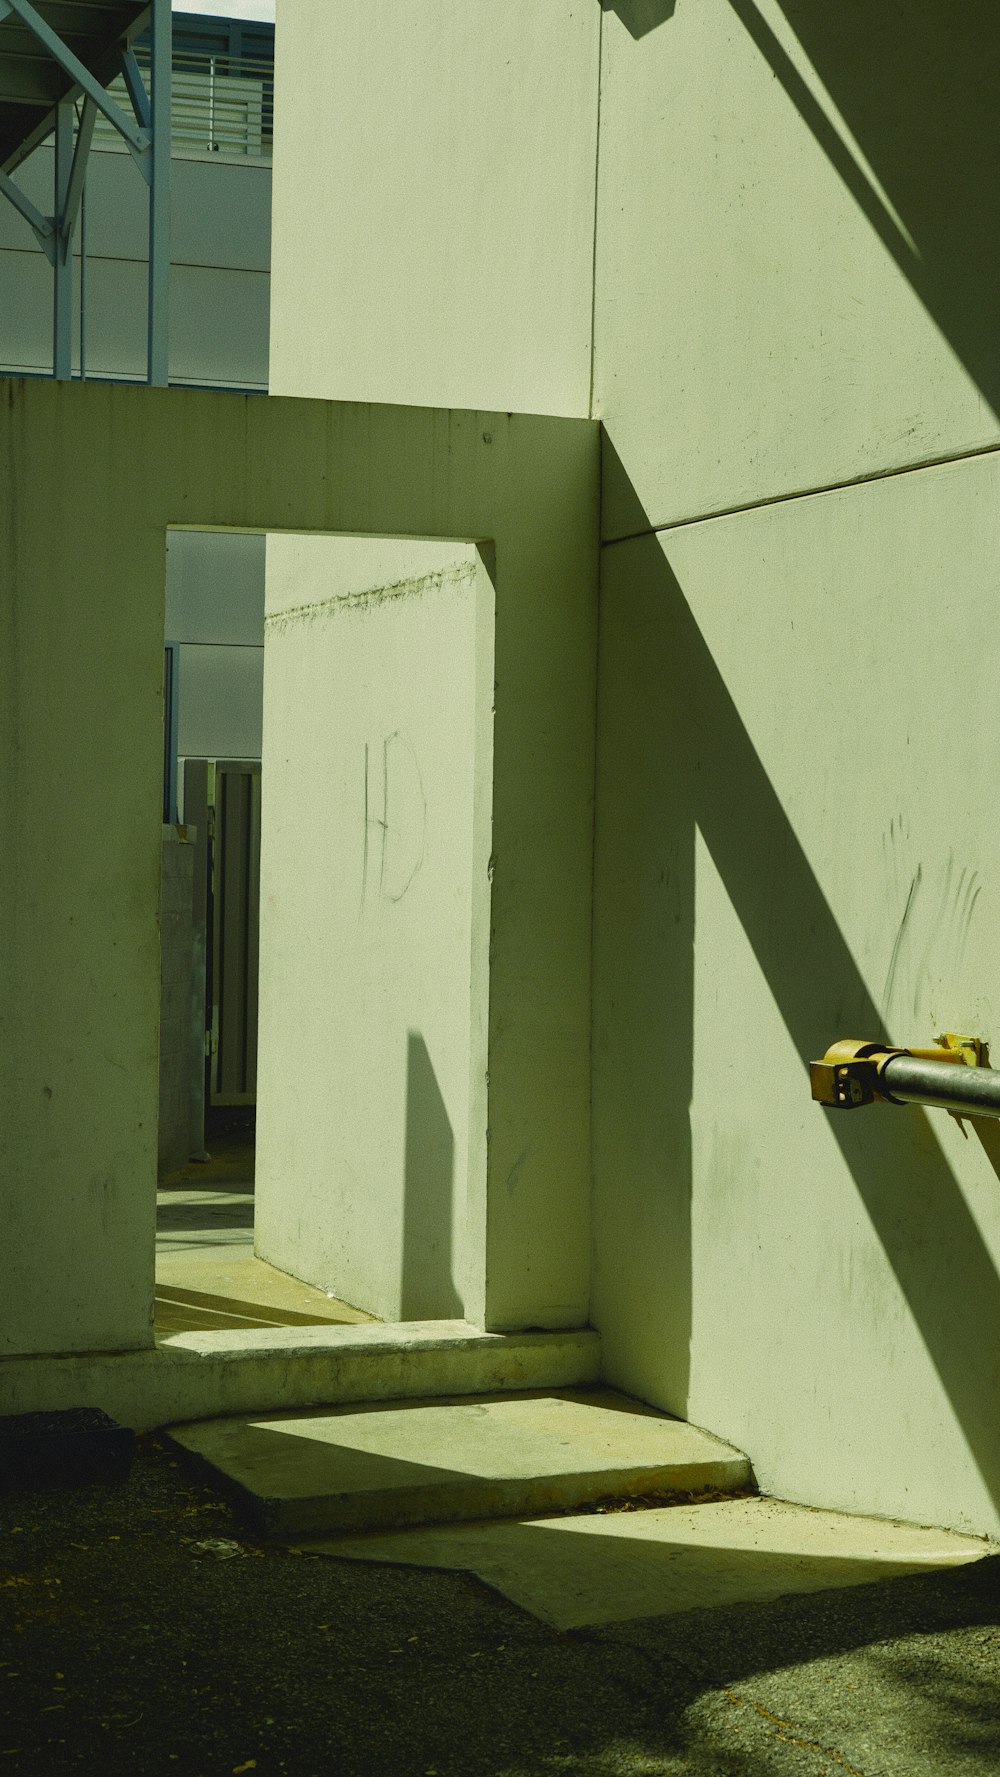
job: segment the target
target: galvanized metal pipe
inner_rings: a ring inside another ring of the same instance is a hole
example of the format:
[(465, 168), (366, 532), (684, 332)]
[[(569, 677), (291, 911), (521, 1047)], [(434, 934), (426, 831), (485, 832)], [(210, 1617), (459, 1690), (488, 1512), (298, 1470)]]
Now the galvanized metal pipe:
[(901, 1104), (919, 1104), (942, 1108), (959, 1115), (1000, 1118), (1000, 1070), (927, 1060), (904, 1054), (892, 1056), (879, 1070), (878, 1089), (890, 1102)]

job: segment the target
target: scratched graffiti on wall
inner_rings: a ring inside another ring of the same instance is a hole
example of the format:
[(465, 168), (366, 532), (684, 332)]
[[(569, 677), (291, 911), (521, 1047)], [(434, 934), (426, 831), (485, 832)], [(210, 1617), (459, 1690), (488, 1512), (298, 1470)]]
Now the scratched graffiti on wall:
[(409, 741), (397, 730), (374, 745), (366, 741), (364, 751), (364, 828), (361, 901), (363, 909), (375, 899), (397, 904), (407, 893), (420, 870), (426, 856), (427, 802), (420, 767)]

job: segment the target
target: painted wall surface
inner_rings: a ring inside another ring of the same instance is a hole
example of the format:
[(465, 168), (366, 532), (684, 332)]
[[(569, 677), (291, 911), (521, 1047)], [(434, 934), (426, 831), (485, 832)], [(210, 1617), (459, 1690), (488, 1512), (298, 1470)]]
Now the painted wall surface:
[(276, 57), (271, 387), (278, 393), (586, 415), (589, 401), (599, 9), (591, 0), (506, 0), (501, 7), (446, 0), (402, 8), (391, 0), (340, 0), (333, 27), (326, 0), (303, 0), (278, 10)]
[[(271, 167), (174, 158), (171, 167), (170, 373), (172, 381), (261, 389), (267, 386)], [(145, 377), (148, 190), (129, 153), (95, 148), (89, 162), (86, 203), (86, 369), (89, 376)], [(13, 374), (52, 371), (52, 271), (30, 228), (6, 200), (0, 202), (0, 272), (4, 296), (0, 320), (0, 366)], [(17, 183), (44, 214), (52, 210), (53, 149), (42, 145), (17, 172)], [(79, 369), (79, 226), (77, 230), (75, 368)]]
[[(0, 511), (0, 817), (6, 845), (0, 883), (0, 1225), (4, 1226), (2, 1348), (6, 1354), (141, 1347), (151, 1343), (159, 989), (163, 630), (166, 531), (176, 528), (493, 540), (494, 654), (491, 929), (473, 932), (474, 968), (489, 965), (489, 995), (478, 989), (479, 1015), (488, 1018), (490, 1150), (479, 1203), (481, 1322), (559, 1326), (586, 1321), (589, 1268), (589, 974), (598, 485), (598, 430), (586, 422), (34, 380), (8, 381), (0, 401), (0, 469), (7, 492)], [(529, 785), (531, 821), (520, 818)]]
[(266, 1031), (258, 1090), (256, 1249), (263, 1258), (389, 1320), (464, 1317), (466, 1302), (482, 1296), (483, 1240), (477, 1217), (485, 1180), (487, 1024), (473, 991), (473, 906), (488, 927), (492, 750), (492, 584), (472, 545), (371, 542), (365, 538), (270, 538), (266, 705), (267, 791), (262, 853), (263, 952), (260, 1014)]
[[(595, 907), (595, 1320), (609, 1377), (746, 1448), (764, 1489), (796, 1499), (997, 1533), (1000, 1522), (1000, 1435), (994, 1410), (1000, 1376), (1000, 1154), (987, 1126), (960, 1128), (940, 1112), (876, 1110), (838, 1119), (811, 1104), (804, 1064), (847, 1034), (926, 1044), (944, 1027), (1000, 1039), (996, 941), (999, 854), (990, 814), (999, 758), (992, 730), (997, 565), (996, 179), (993, 8), (829, 6), (810, 0), (707, 0), (699, 6), (623, 0), (604, 12), (595, 329), (595, 408), (605, 421), (604, 527), (603, 549)], [(840, 481), (840, 491), (787, 498)]]

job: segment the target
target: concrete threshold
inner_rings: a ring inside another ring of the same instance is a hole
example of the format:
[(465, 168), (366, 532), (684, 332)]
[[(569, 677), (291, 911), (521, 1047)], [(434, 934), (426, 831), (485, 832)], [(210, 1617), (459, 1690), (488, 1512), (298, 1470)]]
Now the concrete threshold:
[(590, 1329), (529, 1333), (485, 1333), (461, 1321), (426, 1321), (390, 1324), (318, 1325), (176, 1334), (147, 1349), (121, 1352), (69, 1353), (0, 1359), (0, 1415), (83, 1406), (99, 1407), (135, 1431), (148, 1431), (172, 1422), (349, 1403), (564, 1387), (595, 1382), (600, 1370), (599, 1336)]
[(603, 1498), (745, 1490), (754, 1484), (748, 1458), (708, 1434), (607, 1389), (549, 1390), (339, 1407), (318, 1412), (232, 1418), (170, 1427), (168, 1437), (183, 1454), (194, 1458), (261, 1535), (283, 1537), (512, 1516), (571, 1508)]

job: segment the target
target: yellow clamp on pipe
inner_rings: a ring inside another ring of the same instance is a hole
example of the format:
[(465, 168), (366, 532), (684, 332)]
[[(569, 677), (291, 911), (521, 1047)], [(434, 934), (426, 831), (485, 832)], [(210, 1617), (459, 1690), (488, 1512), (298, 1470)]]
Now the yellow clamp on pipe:
[(892, 1057), (904, 1055), (924, 1060), (974, 1066), (987, 1065), (986, 1046), (982, 1039), (946, 1032), (929, 1048), (903, 1048), (845, 1038), (830, 1046), (821, 1060), (809, 1063), (811, 1099), (832, 1108), (853, 1110), (875, 1102), (890, 1102), (889, 1095), (879, 1090), (880, 1075)]

